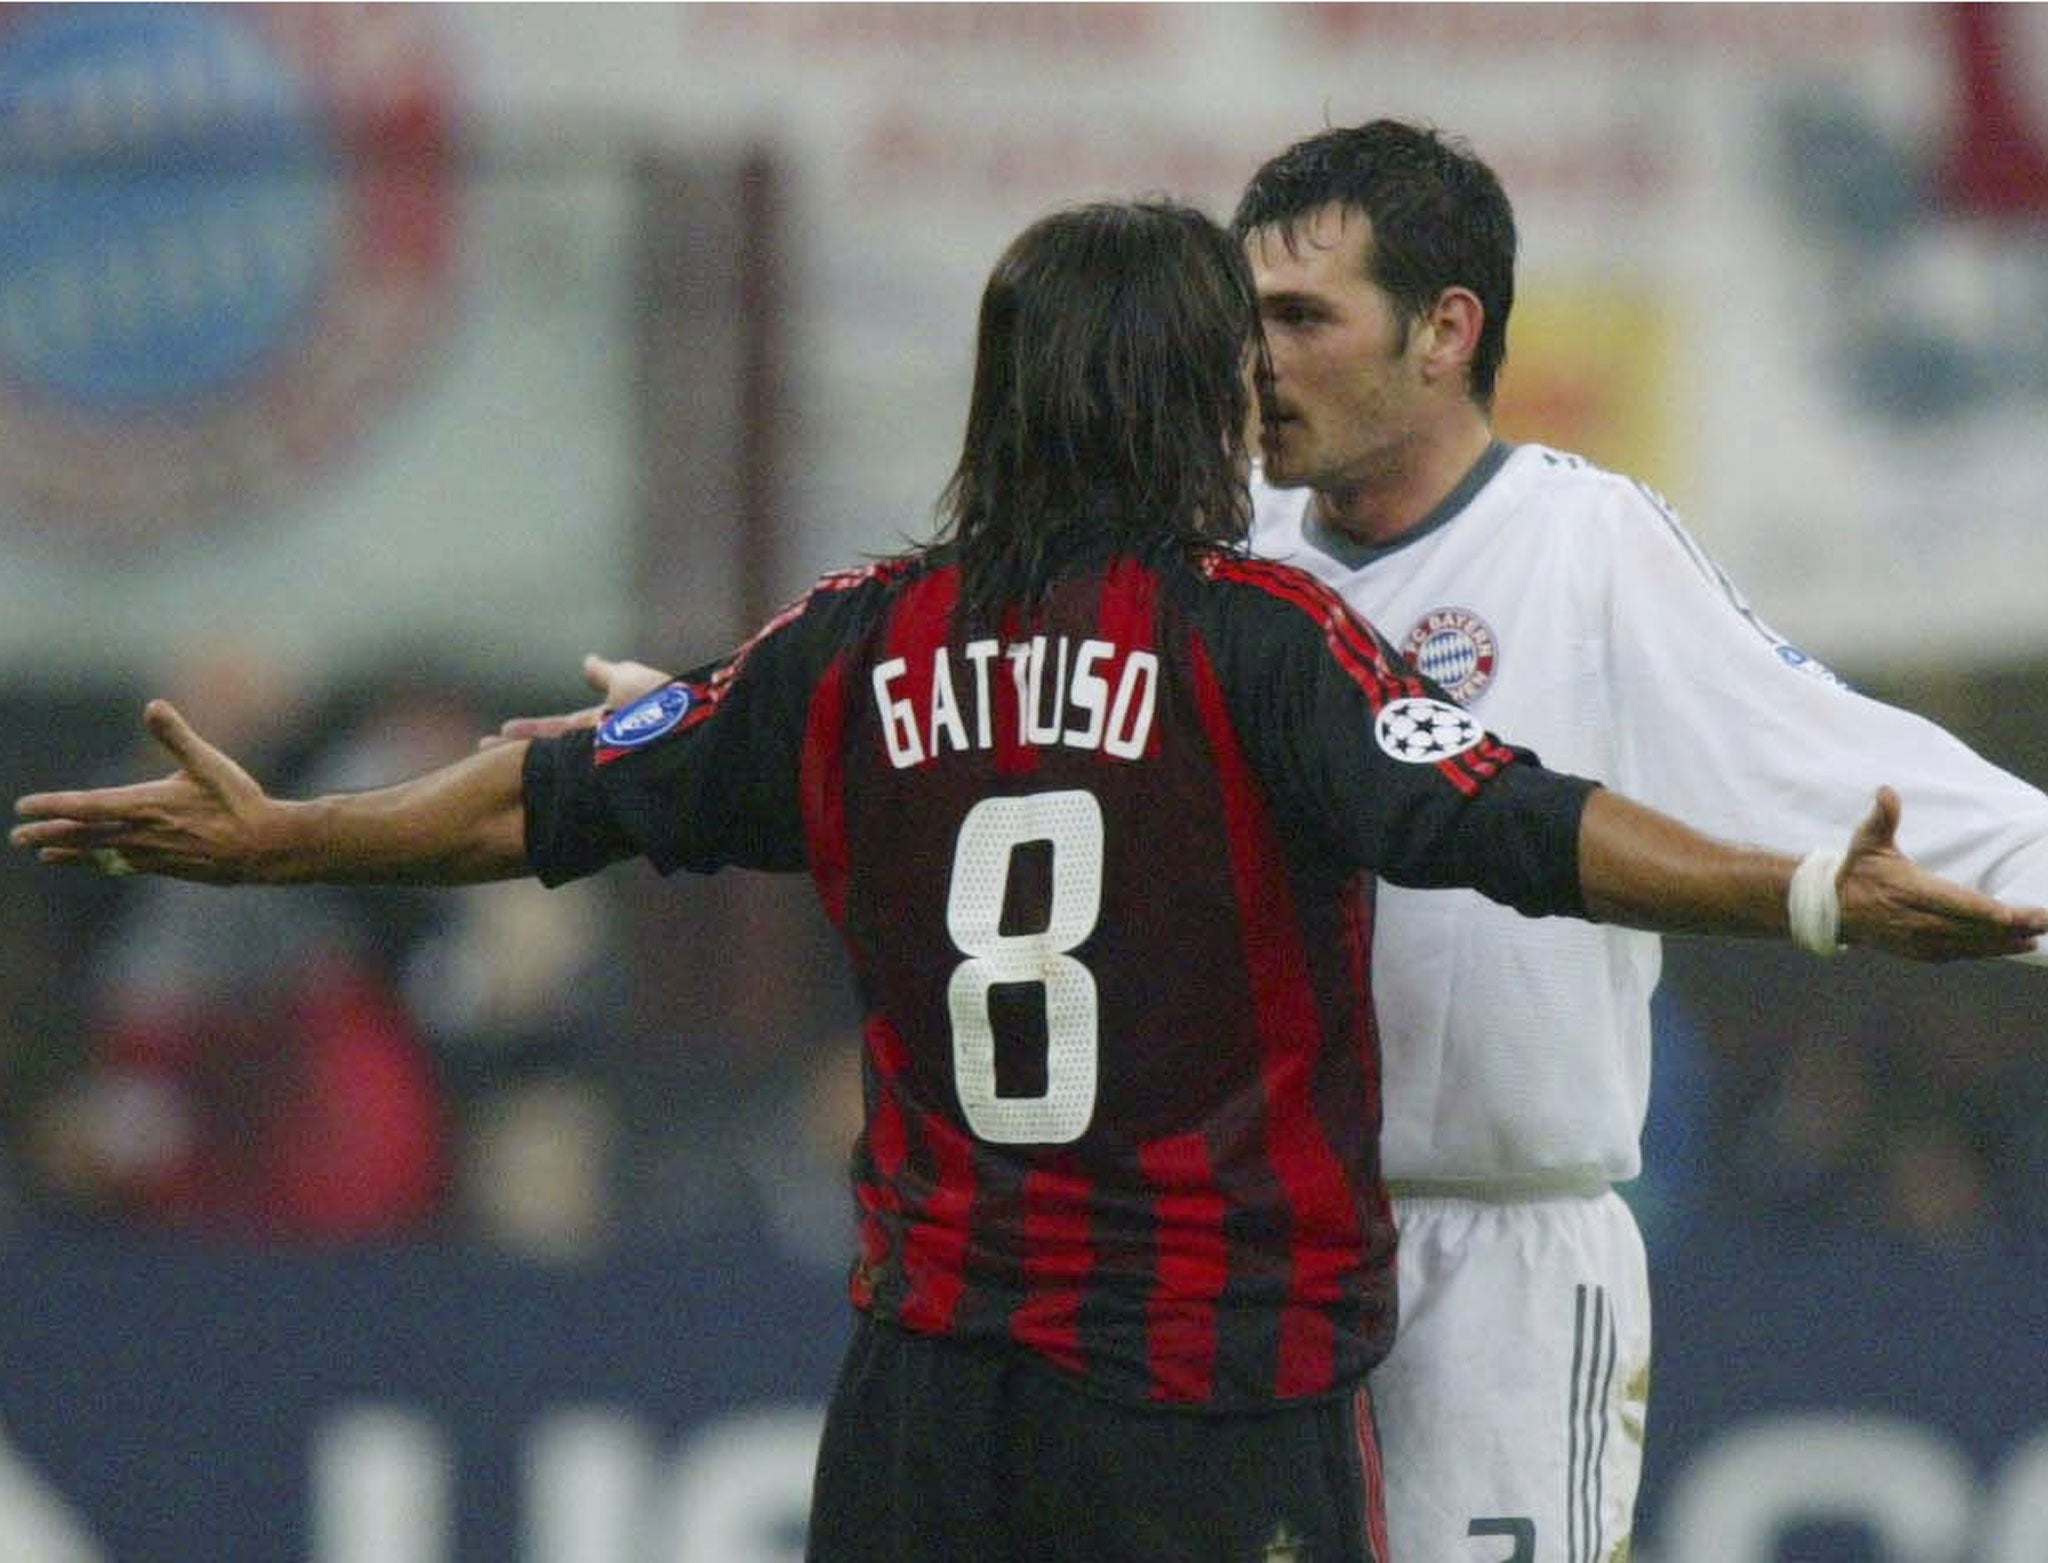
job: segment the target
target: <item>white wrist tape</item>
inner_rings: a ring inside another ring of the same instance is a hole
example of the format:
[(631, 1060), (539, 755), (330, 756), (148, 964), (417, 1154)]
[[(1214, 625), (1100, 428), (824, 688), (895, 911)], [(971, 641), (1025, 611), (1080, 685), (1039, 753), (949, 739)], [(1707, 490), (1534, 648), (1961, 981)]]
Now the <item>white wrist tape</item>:
[(1840, 949), (1839, 935), (1841, 905), (1836, 881), (1844, 859), (1844, 853), (1823, 848), (1810, 852), (1800, 863), (1790, 882), (1787, 895), (1787, 909), (1790, 937), (1797, 946), (1819, 956), (1831, 956)]

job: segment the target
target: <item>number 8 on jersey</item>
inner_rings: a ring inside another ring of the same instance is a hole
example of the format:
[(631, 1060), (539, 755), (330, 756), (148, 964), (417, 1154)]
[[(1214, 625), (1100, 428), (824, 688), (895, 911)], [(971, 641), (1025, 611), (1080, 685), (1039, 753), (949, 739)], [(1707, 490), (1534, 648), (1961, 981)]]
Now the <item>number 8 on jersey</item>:
[[(1097, 799), (1084, 789), (982, 799), (968, 812), (958, 832), (947, 904), (947, 927), (954, 944), (968, 957), (955, 968), (947, 985), (956, 1091), (971, 1132), (995, 1144), (1068, 1143), (1082, 1136), (1092, 1119), (1096, 1099), (1098, 1033), (1096, 984), (1090, 971), (1070, 953), (1093, 933), (1100, 911), (1103, 868), (1103, 818)], [(998, 1096), (991, 988), (997, 983), (1043, 985), (1047, 1047), (1045, 1091), (1037, 1096)], [(1000, 929), (1014, 852), (1018, 846), (1040, 840), (1051, 845), (1051, 908), (1043, 930), (1006, 934)]]

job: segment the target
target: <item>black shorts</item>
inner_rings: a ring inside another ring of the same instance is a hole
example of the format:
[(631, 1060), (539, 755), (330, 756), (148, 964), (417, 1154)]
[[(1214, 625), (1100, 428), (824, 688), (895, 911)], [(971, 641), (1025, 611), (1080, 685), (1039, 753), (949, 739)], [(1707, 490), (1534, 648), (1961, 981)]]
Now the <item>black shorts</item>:
[(808, 1563), (1386, 1563), (1384, 1509), (1377, 1444), (1365, 1391), (1255, 1413), (1216, 1415), (1122, 1404), (1083, 1391), (1018, 1351), (920, 1336), (865, 1318), (856, 1332), (831, 1401), (819, 1457), (807, 1554)]

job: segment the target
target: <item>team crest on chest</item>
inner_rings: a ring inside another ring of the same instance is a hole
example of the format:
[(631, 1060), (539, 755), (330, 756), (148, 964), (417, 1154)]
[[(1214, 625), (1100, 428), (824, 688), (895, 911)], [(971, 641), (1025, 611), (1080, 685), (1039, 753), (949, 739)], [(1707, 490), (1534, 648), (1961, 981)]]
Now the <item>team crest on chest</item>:
[(1468, 704), (1492, 682), (1498, 660), (1498, 641), (1491, 627), (1475, 613), (1463, 608), (1447, 607), (1429, 611), (1410, 629), (1401, 644), (1401, 651), (1426, 675), (1460, 703)]

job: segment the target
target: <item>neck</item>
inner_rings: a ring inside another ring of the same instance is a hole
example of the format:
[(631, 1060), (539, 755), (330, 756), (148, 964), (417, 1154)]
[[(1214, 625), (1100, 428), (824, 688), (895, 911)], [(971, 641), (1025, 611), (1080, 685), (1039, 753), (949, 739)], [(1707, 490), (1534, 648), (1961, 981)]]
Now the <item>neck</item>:
[(1325, 525), (1362, 543), (1381, 545), (1397, 539), (1430, 515), (1465, 477), (1488, 449), (1493, 437), (1489, 422), (1476, 414), (1448, 437), (1416, 440), (1400, 459), (1367, 478), (1318, 488), (1312, 500), (1312, 514)]

